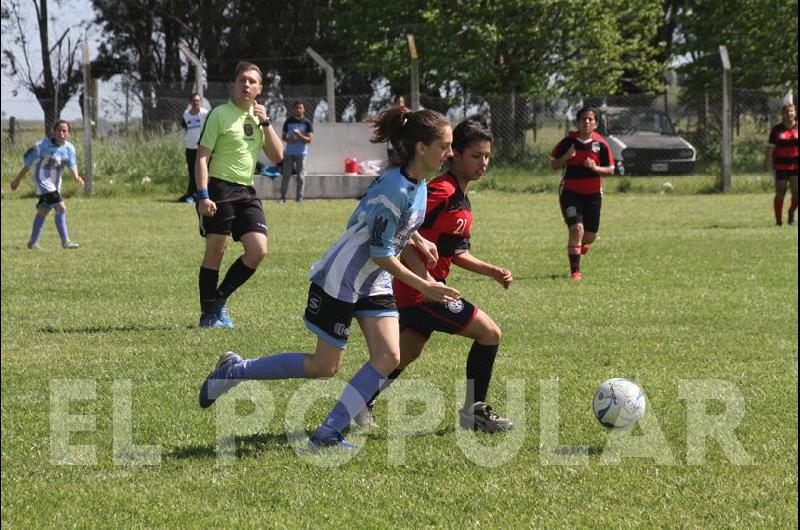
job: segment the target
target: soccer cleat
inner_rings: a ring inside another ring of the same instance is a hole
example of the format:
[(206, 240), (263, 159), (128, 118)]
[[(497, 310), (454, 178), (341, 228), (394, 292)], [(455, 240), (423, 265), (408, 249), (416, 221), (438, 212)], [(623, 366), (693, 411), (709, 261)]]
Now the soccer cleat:
[(513, 429), (513, 422), (494, 413), (489, 405), (483, 402), (475, 402), (469, 410), (463, 409), (459, 411), (459, 418), (461, 427), (468, 430), (475, 430), (490, 433), (506, 431)]
[(184, 198), (182, 202), (189, 204), (193, 204), (195, 203), (195, 199), (193, 196), (189, 195)]
[(795, 225), (795, 217), (794, 213), (790, 213), (788, 216), (788, 225), (792, 226)]
[(570, 279), (573, 281), (580, 281), (582, 278), (582, 274), (580, 271), (576, 271), (572, 273), (571, 272)]
[(28, 241), (26, 245), (29, 250), (40, 250), (41, 248), (38, 243), (39, 242), (34, 242)]
[(80, 245), (69, 240), (67, 240), (62, 242), (62, 248), (71, 250), (73, 249), (77, 249), (81, 246)]
[(588, 244), (582, 244), (581, 247), (581, 255), (585, 255), (588, 254), (590, 247), (590, 245)]
[(309, 438), (309, 450), (313, 452), (317, 452), (324, 449), (341, 449), (349, 451), (353, 451), (357, 449), (355, 445), (349, 441), (342, 435), (338, 433), (328, 437), (321, 437), (316, 433)]
[(202, 328), (215, 329), (226, 327), (219, 320), (216, 313), (206, 313), (201, 315), (198, 326), (198, 327)]
[(233, 322), (228, 313), (227, 306), (227, 298), (217, 298), (214, 303), (214, 312), (218, 321), (220, 322), (221, 326), (229, 329), (233, 329), (235, 327)]
[(373, 409), (371, 405), (367, 405), (358, 413), (354, 416), (352, 420), (352, 424), (358, 427), (363, 428), (377, 428), (378, 425), (374, 418), (373, 413)]
[(214, 403), (216, 399), (240, 382), (242, 380), (230, 378), (230, 371), (235, 365), (242, 361), (242, 358), (233, 352), (226, 352), (220, 355), (218, 362), (215, 368), (206, 378), (201, 386), (199, 396), (199, 404), (201, 408), (208, 408)]

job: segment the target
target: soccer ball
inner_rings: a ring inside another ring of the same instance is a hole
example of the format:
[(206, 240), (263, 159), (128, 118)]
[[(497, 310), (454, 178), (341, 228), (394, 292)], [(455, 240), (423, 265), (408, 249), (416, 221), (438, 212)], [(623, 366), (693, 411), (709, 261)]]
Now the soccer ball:
[(623, 430), (631, 427), (644, 416), (646, 405), (646, 399), (643, 390), (633, 382), (623, 378), (612, 378), (603, 382), (598, 389), (594, 397), (593, 406), (595, 417), (603, 427), (616, 430)]

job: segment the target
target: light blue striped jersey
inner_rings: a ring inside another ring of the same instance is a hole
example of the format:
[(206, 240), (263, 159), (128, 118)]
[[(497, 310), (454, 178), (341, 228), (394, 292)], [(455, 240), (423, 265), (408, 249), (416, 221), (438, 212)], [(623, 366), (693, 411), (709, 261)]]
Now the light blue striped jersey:
[(26, 167), (34, 166), (32, 176), (35, 187), (35, 192), (37, 196), (60, 191), (62, 182), (62, 168), (67, 167), (75, 174), (77, 170), (77, 160), (75, 148), (68, 140), (63, 145), (59, 146), (50, 138), (43, 138), (23, 154), (23, 162)]
[(424, 181), (416, 183), (406, 178), (399, 168), (392, 168), (375, 179), (349, 219), (346, 231), (339, 239), (311, 269), (310, 280), (324, 289), (327, 294), (342, 301), (353, 303), (362, 298), (378, 295), (392, 294), (391, 276), (372, 261), (372, 257), (398, 257), (411, 236), (424, 221), (427, 198), (427, 187)]

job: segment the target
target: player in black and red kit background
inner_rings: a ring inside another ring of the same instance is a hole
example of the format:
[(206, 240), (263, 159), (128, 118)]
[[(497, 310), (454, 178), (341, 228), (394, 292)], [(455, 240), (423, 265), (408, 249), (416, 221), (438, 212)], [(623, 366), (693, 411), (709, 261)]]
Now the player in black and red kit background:
[(556, 170), (563, 169), (560, 191), (560, 202), (562, 214), (569, 229), (568, 252), (572, 280), (579, 280), (583, 277), (580, 268), (581, 255), (588, 252), (590, 244), (596, 240), (600, 222), (600, 215), (603, 197), (601, 175), (614, 175), (614, 161), (609, 147), (605, 140), (596, 132), (598, 112), (592, 107), (586, 106), (578, 111), (578, 131), (572, 131), (552, 149), (552, 168)]
[[(470, 234), (473, 218), (468, 192), (469, 184), (486, 174), (491, 153), (492, 141), (491, 131), (481, 116), (473, 116), (463, 121), (454, 129), (452, 147), (454, 155), (448, 172), (432, 180), (428, 185), (428, 195), (425, 220), (419, 231), (420, 235), (437, 244), (439, 258), (432, 270), (426, 270), (424, 260), (414, 246), (408, 247), (401, 257), (408, 267), (420, 276), (445, 282), (453, 264), (475, 273), (491, 277), (506, 288), (512, 284), (513, 276), (509, 270), (480, 260), (470, 253)], [(474, 340), (468, 356), (466, 369), (467, 387), (464, 407), (460, 412), (460, 423), (463, 428), (492, 432), (502, 431), (514, 428), (511, 421), (496, 414), (485, 401), (501, 337), (501, 329), (489, 316), (464, 298), (445, 304), (425, 300), (421, 293), (398, 281), (393, 281), (393, 290), (400, 315), (401, 345), (401, 360), (398, 369), (388, 376), (390, 381), (400, 375), (404, 368), (418, 357), (433, 332), (438, 331), (467, 337)], [(375, 425), (371, 411), (378, 392), (354, 421), (361, 426)]]
[(791, 186), (791, 202), (788, 214), (788, 225), (795, 225), (795, 215), (798, 205), (798, 128), (795, 105), (791, 103), (782, 105), (782, 113), (783, 121), (772, 128), (769, 136), (765, 160), (765, 165), (768, 171), (771, 166), (774, 171), (775, 185), (775, 195), (773, 201), (774, 213), (777, 226), (782, 226), (782, 219), (783, 205), (787, 187)]

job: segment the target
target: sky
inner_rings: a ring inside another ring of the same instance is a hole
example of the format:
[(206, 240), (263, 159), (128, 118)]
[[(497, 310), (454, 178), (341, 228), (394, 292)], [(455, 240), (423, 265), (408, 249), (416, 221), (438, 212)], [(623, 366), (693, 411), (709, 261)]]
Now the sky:
[[(63, 0), (60, 7), (54, 0), (49, 0), (48, 7), (51, 22), (49, 26), (51, 43), (66, 29), (71, 28), (70, 35), (76, 38), (84, 32), (80, 26), (94, 18), (90, 0)], [(4, 70), (2, 74), (2, 99), (0, 104), (3, 119), (13, 116), (25, 120), (39, 120), (44, 118), (43, 112), (33, 94), (26, 89), (14, 78), (8, 76)], [(29, 52), (34, 65), (34, 72), (41, 72), (40, 48), (38, 44), (38, 29), (36, 23), (34, 9), (31, 0), (20, 0), (30, 43)], [(77, 95), (68, 104), (62, 113), (62, 118), (70, 120), (80, 119), (81, 115)], [(98, 45), (99, 30), (90, 28), (88, 33), (90, 52), (90, 57), (94, 59)], [(12, 51), (18, 59), (22, 57), (4, 31), (2, 38), (2, 49)], [(16, 88), (17, 92), (16, 97), (13, 93)]]

